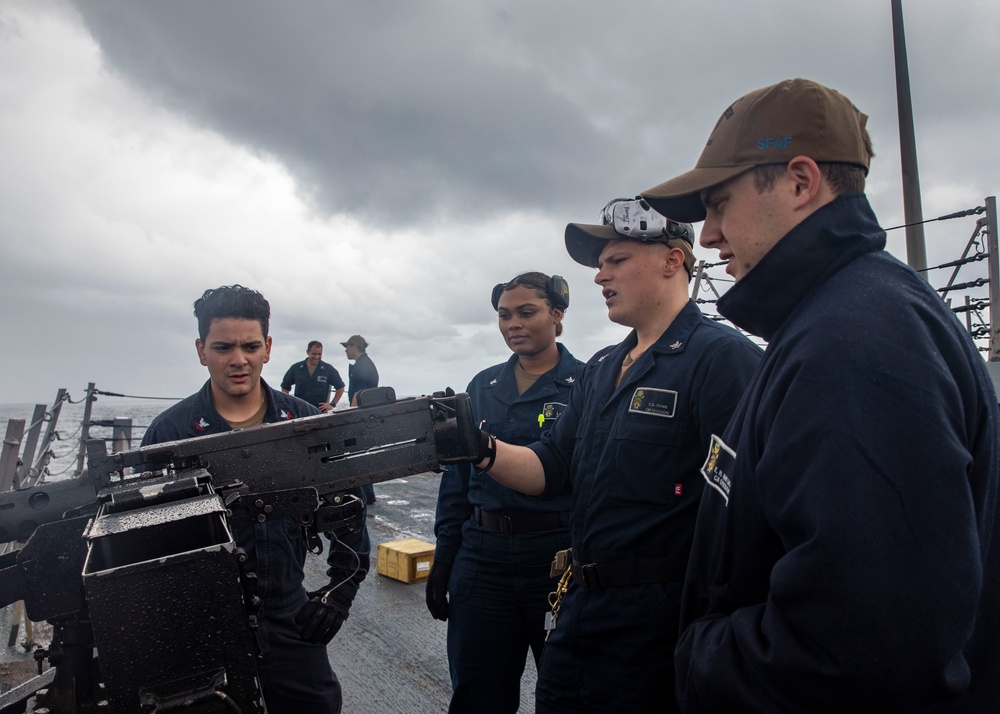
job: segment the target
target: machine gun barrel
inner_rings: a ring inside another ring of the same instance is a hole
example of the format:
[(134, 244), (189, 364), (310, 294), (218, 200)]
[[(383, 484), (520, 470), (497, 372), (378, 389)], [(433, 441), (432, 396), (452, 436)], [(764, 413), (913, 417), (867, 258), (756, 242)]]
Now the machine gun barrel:
[(211, 474), (214, 487), (219, 491), (238, 484), (246, 485), (251, 493), (313, 486), (323, 493), (342, 491), (363, 485), (439, 469), (430, 397), (419, 397), (368, 408), (359, 408), (300, 418), (252, 428), (164, 443), (121, 452), (108, 454), (103, 440), (88, 441), (89, 473), (97, 490), (112, 484), (116, 477), (126, 479), (125, 471), (179, 471), (191, 468), (204, 468)]
[(390, 388), (380, 388), (383, 403), (290, 420), (247, 429), (163, 443), (110, 454), (103, 439), (88, 442), (88, 473), (73, 482), (59, 482), (0, 494), (0, 542), (28, 539), (37, 527), (70, 515), (96, 512), (101, 492), (108, 498), (162, 498), (163, 485), (145, 487), (142, 473), (151, 472), (173, 474), (194, 469), (206, 469), (217, 492), (238, 488), (246, 495), (314, 488), (321, 497), (369, 484), (441, 469), (436, 441), (446, 431), (448, 452), (475, 453), (475, 433), (468, 394), (397, 399)]

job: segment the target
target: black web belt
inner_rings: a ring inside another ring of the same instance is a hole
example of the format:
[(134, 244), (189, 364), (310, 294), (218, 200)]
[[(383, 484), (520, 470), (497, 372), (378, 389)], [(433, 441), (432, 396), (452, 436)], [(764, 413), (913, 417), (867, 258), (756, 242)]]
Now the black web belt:
[(516, 535), (554, 530), (564, 527), (568, 524), (568, 512), (554, 512), (514, 511), (499, 512), (485, 511), (476, 506), (474, 516), (477, 523), (486, 529), (503, 532), (508, 535)]
[(611, 587), (670, 582), (683, 580), (688, 560), (687, 555), (663, 558), (635, 558), (609, 563), (584, 563), (574, 560), (572, 564), (572, 576), (575, 583), (589, 591), (600, 590)]

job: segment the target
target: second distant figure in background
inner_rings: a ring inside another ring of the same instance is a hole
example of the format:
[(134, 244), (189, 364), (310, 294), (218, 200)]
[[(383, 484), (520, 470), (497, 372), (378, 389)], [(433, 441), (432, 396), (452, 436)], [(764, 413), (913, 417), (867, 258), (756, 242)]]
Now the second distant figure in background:
[[(330, 411), (335, 407), (343, 396), (345, 385), (338, 371), (330, 364), (322, 361), (323, 346), (319, 341), (313, 340), (307, 345), (307, 359), (294, 364), (289, 368), (281, 382), (281, 391), (288, 394), (294, 384), (294, 395), (315, 406), (322, 412)], [(331, 387), (336, 390), (331, 401), (330, 397)]]
[[(544, 619), (549, 609), (548, 596), (557, 583), (549, 574), (554, 553), (569, 547), (570, 494), (543, 500), (507, 488), (465, 463), (449, 466), (442, 476), (435, 525), (436, 542), (435, 560), (427, 585), (427, 605), (434, 618), (448, 621), (447, 646), (453, 690), (450, 712), (516, 712), (520, 703), (520, 684), (529, 648), (538, 664), (545, 638)], [(498, 313), (499, 330), (513, 353), (507, 361), (481, 371), (468, 386), (475, 420), (485, 422), (483, 428), (512, 444), (531, 444), (558, 419), (584, 365), (555, 340), (562, 332), (562, 321), (570, 293), (563, 278), (530, 271), (494, 288), (491, 302)]]
[[(373, 362), (366, 352), (369, 343), (361, 336), (356, 334), (351, 336), (347, 341), (341, 343), (344, 348), (347, 358), (354, 361), (354, 365), (349, 365), (348, 372), (349, 376), (348, 385), (348, 401), (351, 406), (356, 406), (355, 397), (358, 391), (379, 386), (379, 374)], [(373, 486), (369, 484), (362, 487), (367, 506), (377, 502)]]

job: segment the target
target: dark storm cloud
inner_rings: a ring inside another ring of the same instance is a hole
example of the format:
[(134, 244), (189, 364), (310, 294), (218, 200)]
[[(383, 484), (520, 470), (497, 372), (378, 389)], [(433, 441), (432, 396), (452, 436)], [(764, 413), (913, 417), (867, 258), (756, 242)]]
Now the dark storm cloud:
[[(347, 213), (366, 223), (389, 227), (499, 215), (514, 209), (587, 217), (612, 194), (635, 192), (691, 166), (724, 105), (750, 89), (794, 76), (808, 76), (842, 90), (870, 115), (882, 172), (898, 162), (890, 3), (796, 3), (787, 1), (675, 3), (641, 0), (620, 7), (593, 1), (534, 3), (384, 2), (350, 3), (298, 0), (280, 3), (182, 0), (134, 3), (94, 0), (75, 4), (109, 66), (155, 102), (283, 164), (295, 177), (299, 192), (320, 215)], [(959, 11), (927, 3), (907, 3), (905, 9), (918, 143), (928, 158), (925, 173), (956, 176), (980, 153), (966, 145), (942, 152), (941, 145), (963, 140), (947, 129), (959, 122), (974, 137), (992, 122), (999, 99), (986, 91), (998, 50), (978, 29), (998, 12), (985, 0), (969, 1), (960, 10), (979, 22), (962, 22)]]
[(502, 53), (510, 18), (454, 3), (335, 3), (300, 1), (279, 3), (252, 2), (78, 3), (77, 7), (109, 65), (153, 99), (257, 151), (276, 156), (297, 178), (300, 191), (320, 213), (350, 212), (363, 221), (387, 225), (431, 218), (560, 205), (587, 193), (589, 166), (604, 161), (612, 146), (567, 99), (547, 86), (545, 76)]

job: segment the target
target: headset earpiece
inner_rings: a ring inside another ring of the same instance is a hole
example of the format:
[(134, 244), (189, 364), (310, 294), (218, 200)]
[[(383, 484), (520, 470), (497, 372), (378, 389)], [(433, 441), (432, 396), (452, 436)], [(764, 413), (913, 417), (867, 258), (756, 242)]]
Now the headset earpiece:
[[(546, 284), (546, 291), (548, 299), (553, 308), (564, 310), (568, 308), (569, 302), (569, 288), (568, 283), (562, 276), (554, 275), (549, 278)], [(491, 297), (491, 303), (496, 312), (499, 308), (499, 300), (502, 294), (509, 283), (498, 283), (493, 289)]]
[(495, 311), (498, 311), (499, 300), (506, 286), (506, 283), (498, 283), (493, 289), (491, 299), (492, 305)]
[(568, 282), (561, 276), (557, 275), (553, 275), (549, 280), (547, 284), (547, 291), (549, 300), (553, 307), (562, 310), (568, 309), (569, 301), (569, 289)]

